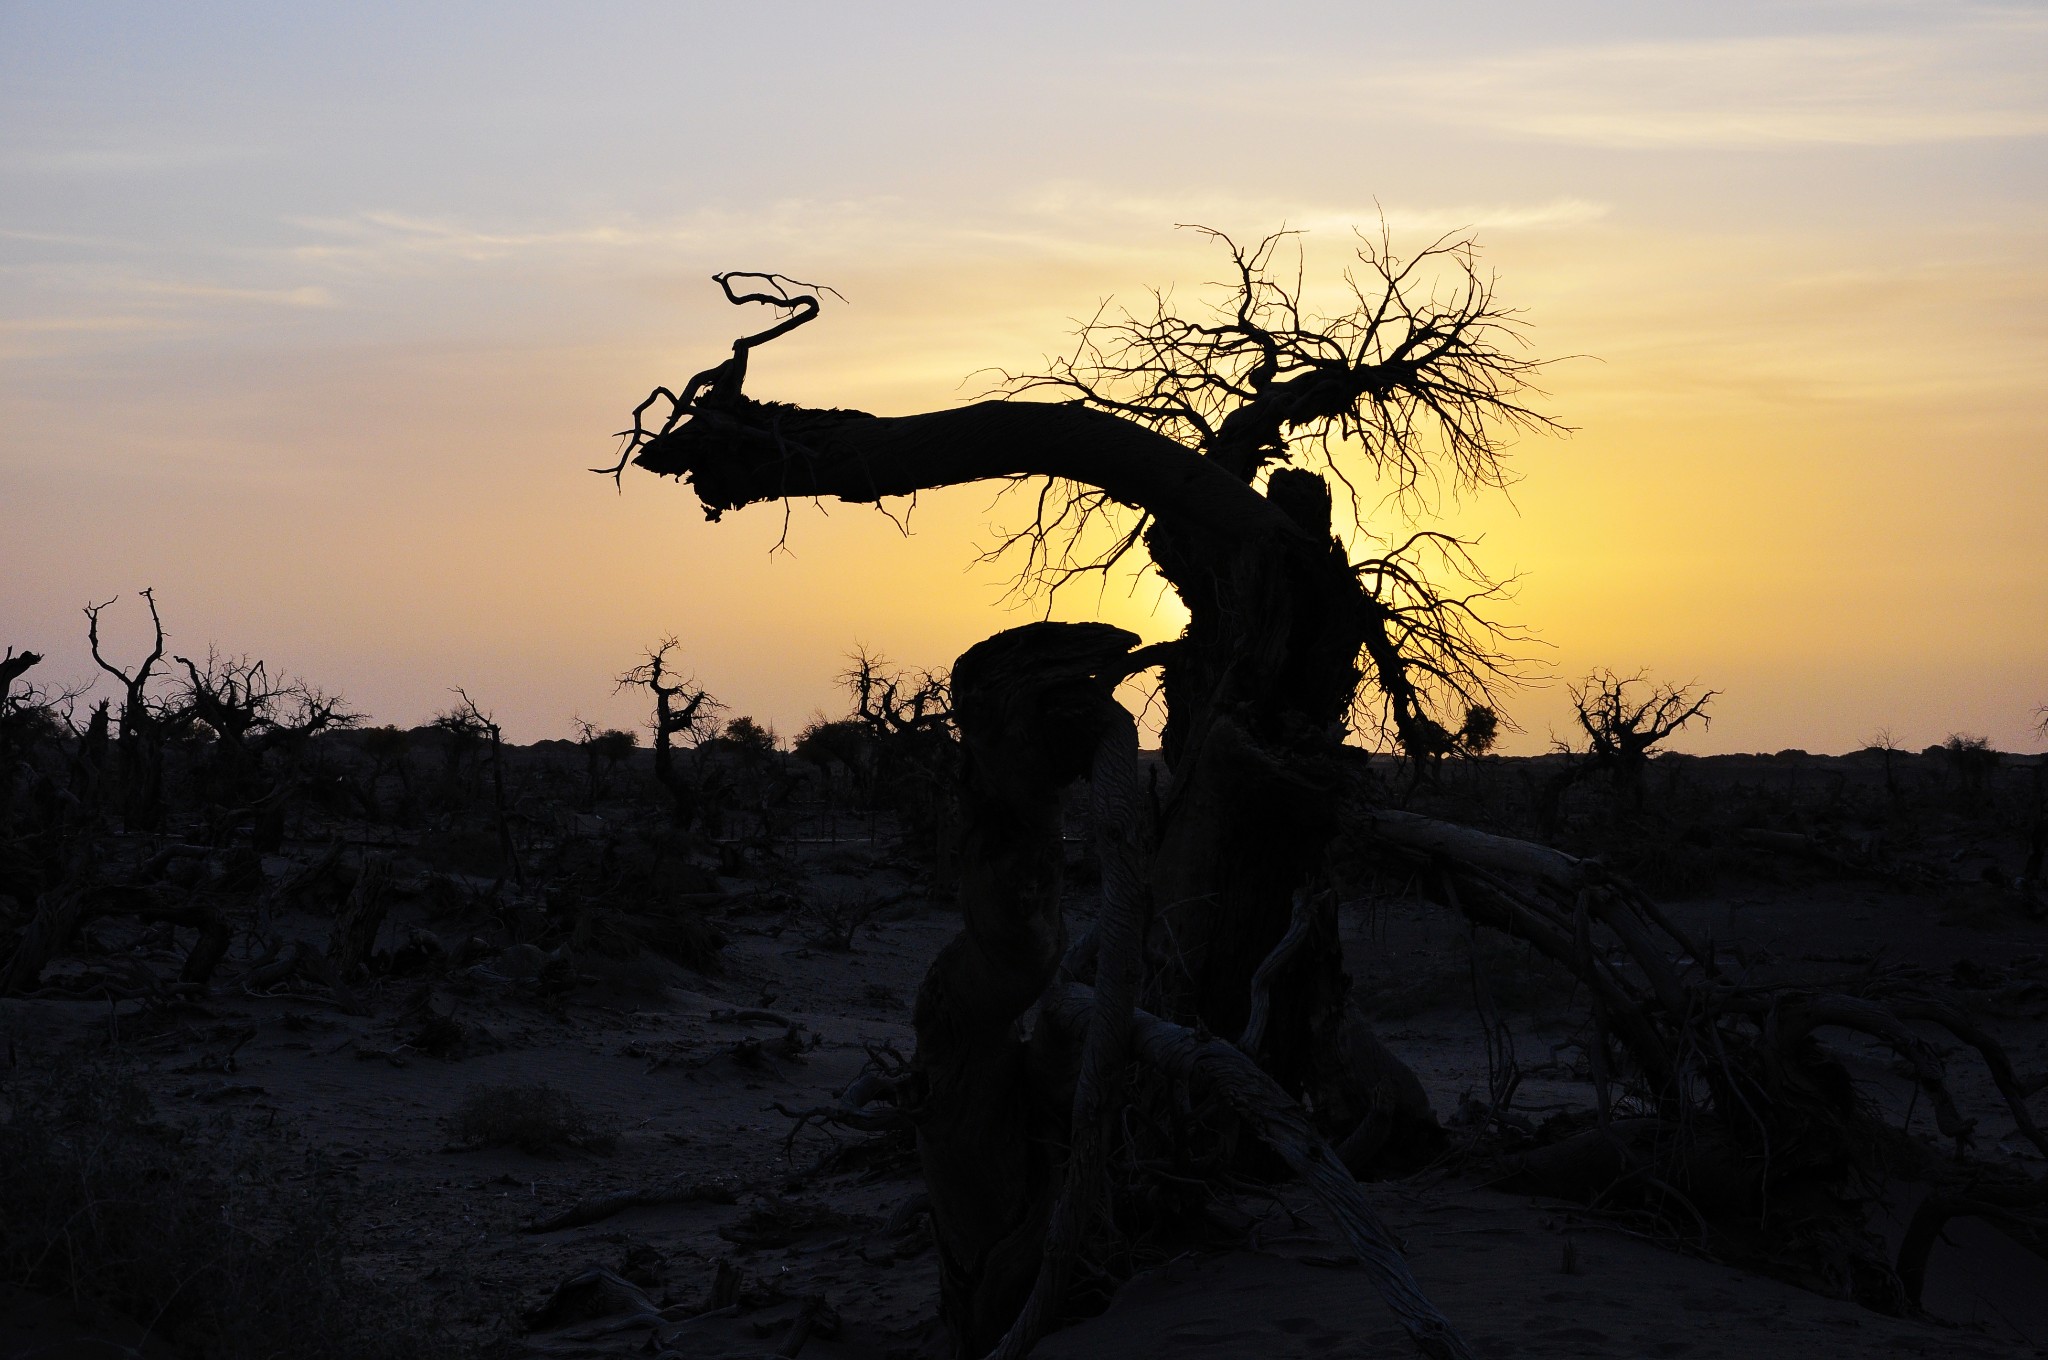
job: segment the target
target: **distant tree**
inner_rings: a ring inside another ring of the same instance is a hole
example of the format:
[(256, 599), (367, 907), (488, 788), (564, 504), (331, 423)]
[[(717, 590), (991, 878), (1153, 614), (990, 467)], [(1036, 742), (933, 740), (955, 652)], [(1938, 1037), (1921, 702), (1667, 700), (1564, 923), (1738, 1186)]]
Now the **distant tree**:
[(152, 588), (139, 591), (149, 610), (154, 633), (153, 647), (131, 673), (113, 664), (102, 655), (98, 628), (102, 613), (119, 598), (83, 607), (88, 621), (88, 642), (93, 661), (120, 684), (121, 695), (117, 733), (113, 742), (119, 769), (123, 821), (129, 830), (156, 830), (163, 816), (164, 745), (168, 734), (163, 711), (149, 690), (157, 667), (164, 657), (166, 637)]
[(1499, 715), (1492, 707), (1485, 705), (1472, 705), (1467, 708), (1464, 721), (1455, 735), (1457, 750), (1465, 755), (1482, 756), (1490, 753), (1496, 745), (1501, 725)]
[(68, 733), (73, 706), (86, 687), (50, 690), (25, 680), (26, 673), (45, 660), (41, 654), (9, 647), (0, 659), (0, 781), (11, 777), (13, 764), (27, 746)]
[(643, 661), (617, 678), (614, 691), (643, 687), (655, 698), (655, 710), (647, 723), (653, 735), (654, 769), (657, 780), (670, 797), (674, 820), (680, 830), (691, 831), (702, 814), (704, 800), (694, 771), (685, 770), (678, 760), (678, 748), (692, 750), (718, 730), (717, 717), (725, 707), (691, 678), (677, 678), (672, 659), (681, 642), (672, 634), (649, 649)]
[(616, 729), (603, 729), (577, 716), (574, 720), (577, 744), (584, 758), (585, 787), (581, 802), (584, 812), (590, 812), (607, 795), (620, 769), (640, 743), (637, 732)]
[(1887, 800), (1896, 802), (1899, 795), (1895, 769), (1897, 757), (1901, 749), (1891, 729), (1886, 727), (1879, 729), (1869, 740), (1868, 747), (1881, 753)]
[(1954, 779), (1958, 796), (1966, 805), (1975, 806), (1983, 800), (1991, 778), (2000, 763), (2000, 756), (1986, 736), (1952, 733), (1937, 749), (1941, 757), (1948, 765)]
[(186, 680), (163, 707), (166, 728), (183, 733), (201, 732), (212, 739), (199, 758), (202, 797), (214, 806), (245, 805), (256, 810), (256, 849), (273, 851), (282, 840), (285, 796), (301, 777), (296, 766), (310, 739), (323, 732), (349, 729), (363, 720), (341, 700), (300, 679), (272, 678), (264, 661), (243, 656), (227, 658), (211, 647), (203, 666), (181, 655), (172, 658), (186, 670)]
[(958, 770), (958, 742), (948, 675), (933, 670), (896, 668), (884, 655), (857, 647), (839, 678), (854, 703), (850, 720), (865, 733), (871, 764), (869, 791), (872, 799), (896, 813), (906, 850), (935, 864), (942, 882), (950, 882), (954, 791)]
[(763, 726), (749, 716), (741, 715), (727, 721), (719, 739), (729, 748), (745, 758), (756, 759), (774, 753), (778, 739), (772, 729)]
[(864, 803), (871, 789), (875, 762), (874, 738), (866, 724), (855, 718), (829, 719), (817, 714), (800, 732), (792, 747), (794, 756), (823, 771), (829, 780), (835, 766), (846, 771), (856, 799)]
[(487, 761), (491, 785), (493, 818), (502, 865), (517, 884), (525, 885), (525, 873), (511, 829), (510, 810), (506, 791), (502, 731), (491, 715), (482, 710), (462, 687), (453, 690), (460, 702), (436, 716), (431, 725), (448, 736), (451, 753), (479, 749)]
[(49, 689), (26, 680), (27, 673), (45, 659), (36, 652), (9, 647), (0, 659), (0, 842), (11, 837), (15, 831), (14, 804), (19, 785), (38, 779), (37, 757), (49, 755), (61, 747), (65, 738), (73, 735), (72, 718), (75, 703), (85, 687)]
[(1640, 807), (1643, 795), (1643, 774), (1650, 757), (1660, 745), (1697, 719), (1704, 728), (1712, 722), (1706, 710), (1719, 691), (1696, 692), (1694, 685), (1653, 684), (1642, 670), (1625, 677), (1603, 667), (1569, 688), (1577, 723), (1588, 744), (1584, 757), (1584, 768), (1608, 772), (1620, 797), (1631, 807)]

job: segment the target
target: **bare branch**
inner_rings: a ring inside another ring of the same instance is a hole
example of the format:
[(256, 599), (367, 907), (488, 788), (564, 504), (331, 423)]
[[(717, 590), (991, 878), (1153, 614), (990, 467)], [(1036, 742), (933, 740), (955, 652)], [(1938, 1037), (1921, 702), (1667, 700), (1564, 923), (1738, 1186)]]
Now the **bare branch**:
[[(750, 351), (815, 319), (821, 309), (820, 293), (844, 300), (843, 296), (830, 287), (798, 281), (777, 273), (754, 271), (727, 271), (711, 276), (731, 304), (763, 303), (790, 314), (771, 327), (734, 340), (730, 358), (693, 376), (678, 394), (658, 385), (633, 411), (633, 426), (619, 435), (625, 442), (615, 465), (590, 470), (620, 482), (624, 469), (655, 438), (669, 433), (698, 408), (731, 409), (744, 399), (742, 391)], [(657, 401), (666, 399), (671, 407), (659, 430), (646, 429), (642, 417)], [(759, 281), (768, 291), (735, 292), (736, 280)], [(808, 291), (791, 293), (792, 288)]]

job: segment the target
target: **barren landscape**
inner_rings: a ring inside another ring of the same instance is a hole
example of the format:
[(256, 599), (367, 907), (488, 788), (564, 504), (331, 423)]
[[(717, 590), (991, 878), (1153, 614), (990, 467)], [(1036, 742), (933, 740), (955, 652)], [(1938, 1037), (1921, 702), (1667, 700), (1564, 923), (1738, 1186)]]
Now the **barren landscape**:
[[(716, 834), (682, 835), (647, 752), (583, 741), (504, 749), (453, 722), (404, 734), (319, 733), (291, 757), (298, 797), (267, 846), (177, 800), (159, 832), (100, 834), (75, 928), (32, 969), (14, 966), (4, 1002), (7, 1292), (0, 1353), (29, 1356), (295, 1354), (880, 1357), (944, 1353), (932, 1232), (912, 1130), (837, 1120), (864, 1074), (899, 1074), (915, 1047), (911, 1009), (922, 976), (961, 926), (932, 804), (896, 770), (714, 736), (689, 755)], [(1668, 1206), (1572, 1201), (1512, 1189), (1508, 1158), (1574, 1128), (1598, 1107), (1583, 992), (1558, 964), (1469, 926), (1357, 839), (1340, 842), (1332, 884), (1345, 969), (1379, 1037), (1415, 1071), (1448, 1137), (1426, 1166), (1366, 1183), (1422, 1287), (1480, 1356), (2032, 1356), (2048, 1341), (2048, 1280), (2035, 1214), (1952, 1219), (1928, 1258), (1922, 1306), (1886, 1313), (1794, 1283), (1811, 1265), (1788, 1253), (1777, 1276)], [(1552, 834), (1654, 891), (1738, 983), (1946, 998), (2004, 1047), (2030, 1092), (2048, 1069), (2048, 934), (2038, 894), (2040, 758), (1873, 750), (1850, 756), (1664, 757), (1651, 763), (1643, 809), (1623, 813), (1597, 784), (1570, 785)], [(1041, 1356), (1372, 1356), (1409, 1347), (1345, 1239), (1291, 1178), (1252, 1158), (1176, 1233), (1123, 1241)], [(1975, 1052), (1924, 1026), (1969, 1132), (1967, 1173), (1903, 1060), (1867, 1035), (1830, 1033), (1826, 1049), (1897, 1144), (1894, 1177), (1867, 1187), (1868, 1231), (1893, 1257), (1927, 1186), (1958, 1174), (2032, 1183), (2045, 1164)], [(1418, 814), (1520, 830), (1567, 758), (1456, 760), (1405, 801)], [(1063, 821), (1066, 929), (1083, 935), (1099, 913), (1099, 866), (1087, 807), (1070, 799)], [(17, 961), (31, 945), (33, 842), (10, 841), (7, 931)], [(196, 794), (210, 744), (172, 755), (171, 789)], [(1352, 778), (1380, 793), (1403, 786), (1394, 762), (1360, 760)], [(39, 779), (59, 780), (77, 743), (29, 752)]]

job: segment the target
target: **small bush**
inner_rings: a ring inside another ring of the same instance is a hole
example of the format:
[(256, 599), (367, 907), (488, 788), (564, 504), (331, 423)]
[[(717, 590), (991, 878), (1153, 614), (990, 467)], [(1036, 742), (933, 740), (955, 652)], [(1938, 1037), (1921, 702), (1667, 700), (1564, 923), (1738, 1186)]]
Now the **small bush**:
[(835, 952), (853, 952), (856, 933), (888, 908), (903, 900), (908, 895), (902, 892), (883, 894), (870, 891), (827, 891), (809, 896), (800, 904), (799, 913), (805, 925), (805, 940), (813, 946)]
[(573, 1096), (543, 1083), (474, 1087), (448, 1121), (452, 1133), (459, 1141), (477, 1147), (510, 1147), (536, 1156), (572, 1149), (606, 1151), (617, 1144), (616, 1130), (597, 1123)]

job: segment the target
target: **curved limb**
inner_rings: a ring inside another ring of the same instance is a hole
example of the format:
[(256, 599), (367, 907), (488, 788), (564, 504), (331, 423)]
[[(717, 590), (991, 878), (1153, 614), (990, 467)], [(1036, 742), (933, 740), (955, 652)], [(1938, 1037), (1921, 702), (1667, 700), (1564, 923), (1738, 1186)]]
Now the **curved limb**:
[[(828, 286), (806, 283), (776, 273), (756, 271), (725, 271), (712, 276), (730, 303), (740, 305), (759, 302), (792, 313), (769, 328), (735, 340), (730, 358), (694, 375), (681, 389), (680, 395), (658, 385), (632, 412), (633, 425), (616, 436), (626, 441), (616, 464), (589, 471), (611, 477), (618, 486), (626, 468), (651, 440), (674, 430), (683, 418), (704, 406), (731, 407), (741, 399), (749, 351), (813, 320), (821, 311), (820, 293), (842, 296)], [(670, 412), (658, 430), (650, 430), (642, 423), (646, 411), (662, 398), (670, 403)], [(760, 280), (774, 291), (735, 292), (734, 280)], [(791, 295), (791, 287), (810, 291)]]

